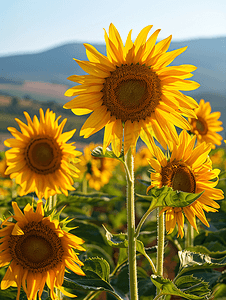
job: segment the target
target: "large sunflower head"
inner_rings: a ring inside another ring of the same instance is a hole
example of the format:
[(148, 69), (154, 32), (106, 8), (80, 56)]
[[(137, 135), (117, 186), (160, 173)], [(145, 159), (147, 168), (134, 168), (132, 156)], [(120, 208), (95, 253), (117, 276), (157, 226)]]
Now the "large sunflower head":
[(81, 245), (84, 241), (70, 233), (68, 228), (62, 228), (59, 222), (52, 213), (50, 216), (44, 217), (43, 203), (39, 199), (35, 213), (31, 204), (27, 204), (24, 209), (24, 213), (20, 210), (16, 202), (12, 202), (14, 212), (13, 219), (17, 222), (9, 222), (7, 218), (2, 224), (3, 228), (0, 231), (1, 242), (0, 251), (0, 267), (9, 265), (5, 275), (1, 282), (1, 289), (6, 289), (11, 286), (18, 288), (17, 300), (19, 300), (21, 285), (27, 296), (29, 300), (37, 300), (37, 291), (40, 298), (46, 283), (51, 292), (51, 299), (57, 299), (54, 290), (55, 287), (61, 290), (67, 295), (67, 292), (61, 287), (64, 279), (65, 267), (80, 275), (85, 275), (80, 266), (84, 265), (78, 258), (73, 249), (81, 251), (86, 250)]
[(99, 189), (108, 183), (113, 174), (114, 167), (118, 164), (118, 160), (104, 157), (102, 158), (95, 157), (91, 155), (93, 149), (100, 145), (92, 143), (89, 144), (89, 145), (84, 148), (84, 155), (80, 157), (81, 160), (78, 166), (81, 172), (80, 174), (85, 177), (88, 182), (90, 187), (95, 189), (96, 190), (101, 190)]
[(24, 112), (28, 124), (27, 125), (18, 119), (15, 119), (20, 126), (21, 132), (12, 127), (8, 129), (16, 139), (8, 139), (3, 143), (8, 147), (13, 147), (5, 153), (8, 167), (5, 174), (10, 174), (10, 178), (16, 178), (16, 182), (22, 186), (20, 195), (22, 195), (35, 191), (39, 199), (43, 197), (47, 198), (51, 195), (63, 192), (66, 196), (69, 190), (74, 190), (72, 177), (78, 177), (77, 173), (79, 170), (73, 165), (80, 160), (76, 156), (83, 154), (75, 149), (74, 143), (66, 143), (73, 135), (77, 129), (68, 132), (62, 133), (63, 127), (68, 119), (64, 119), (59, 126), (58, 123), (59, 117), (55, 120), (55, 113), (47, 109), (45, 116), (42, 109), (40, 109), (40, 122), (35, 114), (33, 122), (27, 112)]
[(199, 108), (196, 108), (195, 111), (197, 118), (188, 118), (188, 120), (191, 125), (191, 132), (194, 133), (197, 137), (197, 142), (200, 143), (204, 142), (208, 143), (212, 143), (211, 144), (212, 149), (215, 149), (215, 145), (221, 145), (222, 138), (223, 137), (216, 132), (218, 132), (223, 130), (222, 123), (222, 122), (218, 120), (220, 117), (221, 113), (217, 112), (211, 113), (211, 106), (209, 102), (205, 102), (202, 98), (199, 104)]
[(111, 142), (114, 153), (119, 156), (121, 151), (123, 137), (125, 154), (131, 146), (133, 150), (141, 131), (147, 131), (154, 135), (165, 149), (169, 140), (179, 143), (174, 125), (189, 130), (190, 126), (183, 116), (195, 118), (193, 109), (199, 106), (191, 97), (183, 95), (180, 91), (186, 91), (195, 89), (199, 87), (198, 83), (186, 79), (192, 76), (191, 72), (197, 68), (191, 65), (168, 66), (176, 57), (186, 50), (186, 47), (173, 51), (167, 52), (171, 41), (171, 36), (155, 44), (160, 30), (156, 30), (147, 40), (148, 34), (152, 26), (145, 27), (139, 34), (133, 43), (130, 30), (125, 45), (115, 27), (112, 23), (109, 28), (109, 36), (105, 31), (105, 36), (107, 56), (102, 55), (92, 45), (84, 44), (89, 61), (82, 61), (75, 59), (81, 68), (90, 75), (82, 76), (71, 75), (68, 79), (80, 84), (66, 91), (65, 96), (76, 96), (63, 107), (71, 110), (76, 114), (87, 114), (93, 112), (82, 127), (80, 134), (86, 138), (105, 127), (105, 132), (103, 145), (104, 151)]
[(148, 159), (151, 166), (155, 171), (151, 176), (152, 185), (147, 189), (149, 190), (155, 186), (161, 187), (166, 186), (172, 187), (175, 190), (191, 193), (204, 193), (197, 200), (187, 207), (166, 207), (161, 210), (161, 214), (166, 210), (166, 229), (170, 234), (174, 229), (177, 222), (178, 226), (178, 236), (183, 237), (184, 215), (185, 215), (192, 226), (197, 230), (196, 219), (196, 215), (206, 226), (210, 227), (203, 210), (210, 212), (216, 212), (216, 209), (220, 207), (214, 200), (224, 199), (222, 190), (215, 188), (218, 182), (219, 169), (212, 169), (212, 163), (207, 154), (211, 151), (211, 145), (209, 144), (203, 143), (194, 148), (196, 137), (191, 138), (189, 134), (185, 131), (182, 131), (179, 137), (179, 144), (174, 146), (170, 158), (167, 158), (163, 153), (160, 148), (156, 147), (155, 150), (155, 157)]

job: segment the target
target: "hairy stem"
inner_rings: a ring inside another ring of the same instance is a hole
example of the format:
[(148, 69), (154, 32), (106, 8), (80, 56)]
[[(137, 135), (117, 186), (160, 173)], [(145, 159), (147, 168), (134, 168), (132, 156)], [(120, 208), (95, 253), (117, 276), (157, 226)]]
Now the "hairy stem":
[[(157, 275), (163, 276), (163, 270), (164, 252), (164, 244), (165, 230), (165, 226), (164, 213), (163, 213), (159, 216), (160, 207), (157, 210), (157, 241), (158, 245), (157, 252), (157, 265), (156, 272), (157, 270)], [(157, 294), (159, 293), (159, 289), (157, 289)]]
[(127, 171), (127, 221), (128, 243), (128, 251), (129, 273), (130, 296), (130, 300), (138, 300), (137, 276), (136, 253), (136, 249), (135, 226), (135, 209), (134, 186), (134, 162), (132, 153), (130, 148), (127, 153), (125, 157), (125, 163)]

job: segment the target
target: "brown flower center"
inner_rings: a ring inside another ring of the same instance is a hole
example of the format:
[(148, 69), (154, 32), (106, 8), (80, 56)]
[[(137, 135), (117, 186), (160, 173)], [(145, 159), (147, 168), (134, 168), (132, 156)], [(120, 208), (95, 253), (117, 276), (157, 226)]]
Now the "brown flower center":
[(203, 135), (207, 134), (208, 130), (208, 126), (206, 122), (202, 117), (198, 116), (198, 119), (192, 119), (193, 132), (195, 130), (197, 130), (199, 134)]
[(195, 177), (191, 169), (184, 162), (175, 160), (172, 162), (168, 162), (168, 164), (164, 167), (162, 167), (161, 176), (162, 174), (162, 185), (164, 186), (168, 186), (173, 188), (173, 190), (179, 190), (185, 192), (191, 193), (195, 193), (196, 189), (196, 184)]
[(59, 145), (53, 138), (47, 137), (40, 137), (38, 136), (33, 139), (30, 142), (27, 147), (25, 151), (25, 157), (28, 165), (33, 172), (40, 174), (47, 174), (55, 172), (56, 170), (60, 168), (62, 153)]
[(64, 252), (61, 242), (61, 240), (52, 229), (45, 225), (40, 222), (31, 222), (22, 229), (24, 233), (23, 235), (11, 235), (9, 242), (10, 253), (13, 259), (14, 260), (25, 269), (35, 272), (42, 272), (46, 271), (55, 267), (62, 262), (62, 259)]
[(142, 65), (123, 65), (112, 72), (110, 77), (106, 78), (102, 92), (103, 92), (103, 103), (111, 113), (114, 116), (118, 119), (120, 119), (124, 122), (128, 120), (132, 121), (138, 121), (152, 115), (161, 99), (161, 82), (157, 75), (149, 67)]

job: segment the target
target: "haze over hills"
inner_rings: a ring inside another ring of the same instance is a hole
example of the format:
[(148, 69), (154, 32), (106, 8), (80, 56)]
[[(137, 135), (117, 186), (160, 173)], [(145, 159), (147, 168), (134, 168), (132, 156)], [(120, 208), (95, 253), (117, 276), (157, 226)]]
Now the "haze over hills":
[[(57, 47), (40, 53), (19, 55), (4, 57), (0, 57), (0, 77), (8, 80), (19, 81), (27, 80), (32, 81), (38, 81), (62, 84), (73, 85), (73, 83), (67, 80), (67, 77), (73, 74), (85, 74), (84, 72), (73, 59), (87, 60), (84, 46), (80, 43), (74, 43)], [(207, 39), (202, 39), (179, 42), (172, 42), (169, 50), (177, 49), (185, 46), (189, 46), (187, 50), (173, 61), (172, 65), (187, 64), (192, 64), (197, 66), (193, 79), (199, 82), (201, 86), (195, 93), (200, 93), (205, 92), (216, 93), (222, 95), (226, 95), (226, 37), (221, 38)], [(101, 53), (106, 54), (105, 45), (94, 45)]]
[[(69, 86), (76, 85), (66, 78), (74, 74), (86, 74), (73, 59), (74, 58), (81, 60), (87, 60), (84, 46), (80, 43), (72, 43), (64, 45), (35, 54), (28, 54), (0, 57), (0, 93), (1, 91), (1, 83), (13, 83), (19, 86), (25, 81), (45, 82), (50, 83), (67, 85), (64, 90)], [(221, 38), (205, 39), (192, 40), (179, 42), (172, 42), (169, 51), (183, 47), (188, 45), (188, 49), (173, 61), (171, 65), (190, 64), (197, 66), (197, 68), (192, 79), (200, 83), (201, 87), (195, 91), (185, 93), (195, 98), (199, 102), (200, 98), (204, 98), (206, 101), (210, 101), (213, 110), (219, 110), (223, 113), (221, 119), (226, 125), (226, 37)], [(63, 89), (58, 92), (62, 94), (62, 100), (59, 96), (56, 102), (64, 103), (70, 99), (63, 96)], [(105, 45), (96, 45), (92, 45), (97, 48), (101, 53), (106, 54), (106, 50)], [(55, 88), (50, 84), (49, 89)]]

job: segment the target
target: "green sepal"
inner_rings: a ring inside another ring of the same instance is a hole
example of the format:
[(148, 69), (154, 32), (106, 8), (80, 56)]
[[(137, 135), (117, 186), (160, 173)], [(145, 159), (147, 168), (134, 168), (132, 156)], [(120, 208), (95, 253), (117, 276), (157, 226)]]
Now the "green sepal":
[[(199, 296), (192, 294), (186, 292), (188, 291), (193, 293), (192, 288), (180, 290), (171, 280), (167, 279), (164, 278), (160, 276), (153, 275), (152, 274), (151, 279), (154, 285), (160, 290), (160, 294), (163, 295), (171, 295), (183, 297), (183, 298), (191, 300), (196, 300), (209, 299), (207, 298), (210, 293), (209, 289), (207, 288), (206, 287), (206, 283), (203, 282), (195, 278), (192, 284), (197, 285), (197, 280), (198, 280), (200, 287), (195, 287), (194, 285), (194, 289), (196, 289), (196, 293), (200, 292), (201, 296)], [(203, 285), (205, 286), (203, 288), (202, 284)]]
[(104, 157), (108, 158), (112, 158), (117, 159), (123, 163), (124, 163), (124, 151), (122, 150), (119, 157), (116, 156), (113, 151), (112, 151), (108, 148), (106, 148), (105, 154), (103, 151), (103, 147), (99, 146), (92, 150), (92, 151), (91, 155), (97, 158), (104, 158)]
[(104, 225), (101, 225), (104, 227), (105, 231), (105, 235), (108, 245), (113, 246), (111, 247), (122, 248), (127, 248), (128, 246), (128, 244), (127, 235), (123, 233), (117, 234), (112, 234), (108, 231)]
[(144, 199), (149, 202), (152, 201), (150, 202), (156, 201), (156, 203), (153, 203), (155, 208), (156, 207), (167, 207), (165, 206), (172, 207), (183, 207), (187, 206), (191, 204), (199, 198), (203, 193), (203, 192), (197, 194), (195, 193), (188, 193), (180, 191), (174, 191), (171, 187), (165, 186), (158, 188), (156, 186), (149, 190), (149, 195), (142, 195), (138, 194), (136, 195)]

